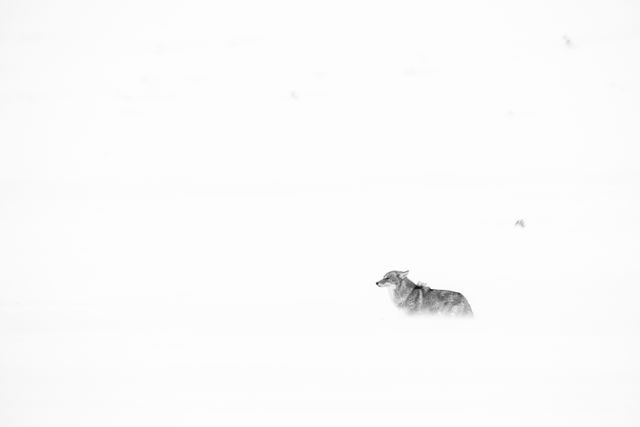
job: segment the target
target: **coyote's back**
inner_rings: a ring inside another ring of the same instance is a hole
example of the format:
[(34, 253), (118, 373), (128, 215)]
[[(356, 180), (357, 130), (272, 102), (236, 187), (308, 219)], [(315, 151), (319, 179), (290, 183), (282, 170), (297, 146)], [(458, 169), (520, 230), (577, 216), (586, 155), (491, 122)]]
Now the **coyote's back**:
[(447, 290), (438, 290), (427, 287), (423, 287), (417, 286), (411, 293), (403, 306), (411, 312), (426, 311), (432, 313), (439, 313), (464, 316), (472, 316), (473, 312), (466, 298), (461, 293)]

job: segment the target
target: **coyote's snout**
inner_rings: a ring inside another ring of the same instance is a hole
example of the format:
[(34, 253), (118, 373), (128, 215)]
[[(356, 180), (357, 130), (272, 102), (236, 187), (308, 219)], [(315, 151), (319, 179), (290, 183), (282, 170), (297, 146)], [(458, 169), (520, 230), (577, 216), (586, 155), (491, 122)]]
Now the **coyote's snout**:
[(432, 289), (419, 281), (417, 285), (408, 278), (408, 271), (392, 271), (384, 275), (384, 277), (375, 284), (380, 287), (389, 287), (392, 291), (392, 299), (397, 306), (411, 312), (418, 312), (459, 316), (472, 316), (473, 313), (467, 300), (461, 293), (453, 291)]

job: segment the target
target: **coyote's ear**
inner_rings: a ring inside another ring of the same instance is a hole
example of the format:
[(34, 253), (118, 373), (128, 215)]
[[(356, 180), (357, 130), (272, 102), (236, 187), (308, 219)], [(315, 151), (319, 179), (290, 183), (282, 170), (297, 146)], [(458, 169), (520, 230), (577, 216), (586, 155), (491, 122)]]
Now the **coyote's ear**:
[(402, 273), (401, 271), (399, 275), (401, 279), (403, 279), (407, 278), (409, 272), (408, 270), (403, 272)]

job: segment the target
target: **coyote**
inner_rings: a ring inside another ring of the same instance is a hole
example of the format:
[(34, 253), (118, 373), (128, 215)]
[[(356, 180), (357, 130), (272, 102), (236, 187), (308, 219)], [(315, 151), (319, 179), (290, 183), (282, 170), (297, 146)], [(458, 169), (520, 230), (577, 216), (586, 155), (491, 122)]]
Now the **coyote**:
[(414, 283), (408, 278), (408, 271), (392, 271), (384, 275), (384, 278), (375, 284), (380, 287), (389, 287), (392, 292), (392, 299), (397, 306), (406, 310), (412, 313), (422, 312), (423, 313), (442, 314), (456, 316), (474, 316), (469, 304), (465, 297), (460, 293), (453, 291), (432, 289), (422, 282)]

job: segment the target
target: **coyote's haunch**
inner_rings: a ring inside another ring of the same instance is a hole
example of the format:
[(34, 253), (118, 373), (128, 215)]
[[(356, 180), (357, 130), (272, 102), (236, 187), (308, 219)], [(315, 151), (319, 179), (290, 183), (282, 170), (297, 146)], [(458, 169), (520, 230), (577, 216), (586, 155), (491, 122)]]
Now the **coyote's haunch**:
[(413, 313), (417, 312), (449, 315), (456, 316), (472, 316), (473, 313), (467, 300), (461, 293), (453, 291), (432, 289), (424, 284), (421, 283), (415, 284), (407, 277), (409, 271), (392, 271), (384, 275), (384, 278), (375, 284), (380, 287), (390, 287), (393, 301), (398, 307)]

